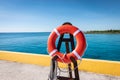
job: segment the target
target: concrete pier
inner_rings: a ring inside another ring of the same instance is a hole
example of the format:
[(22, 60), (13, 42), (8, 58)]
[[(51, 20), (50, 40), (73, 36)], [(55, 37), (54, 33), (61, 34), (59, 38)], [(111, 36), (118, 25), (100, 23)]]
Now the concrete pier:
[[(3, 60), (0, 60), (0, 80), (47, 80), (48, 78), (48, 76), (50, 69), (49, 67), (36, 65), (32, 64), (26, 64), (15, 62), (7, 61)], [(89, 72), (79, 71), (80, 79), (83, 80), (120, 80), (120, 76), (114, 76), (102, 74), (100, 74)]]

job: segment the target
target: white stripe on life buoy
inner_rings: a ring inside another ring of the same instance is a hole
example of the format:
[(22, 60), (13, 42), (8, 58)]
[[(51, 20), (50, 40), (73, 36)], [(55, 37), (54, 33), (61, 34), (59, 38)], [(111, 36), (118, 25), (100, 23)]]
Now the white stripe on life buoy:
[(51, 52), (50, 53), (49, 55), (51, 56), (57, 52), (57, 49), (55, 49)]
[(59, 37), (60, 35), (60, 33), (56, 30), (58, 29), (54, 29), (54, 31)]
[(82, 59), (78, 53), (74, 50), (72, 53), (80, 60)]
[(75, 36), (81, 31), (79, 29), (77, 30), (73, 33), (73, 36)]

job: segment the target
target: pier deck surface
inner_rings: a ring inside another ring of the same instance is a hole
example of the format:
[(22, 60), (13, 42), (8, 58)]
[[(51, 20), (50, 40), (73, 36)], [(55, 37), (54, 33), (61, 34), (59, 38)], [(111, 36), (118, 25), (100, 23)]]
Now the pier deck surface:
[[(48, 79), (48, 75), (50, 70), (50, 68), (45, 66), (41, 66), (29, 64), (25, 64), (21, 63), (13, 62), (8, 61), (0, 60), (0, 80), (46, 80)], [(89, 72), (79, 71), (80, 79), (83, 80), (120, 80), (120, 76), (115, 76), (100, 74)]]

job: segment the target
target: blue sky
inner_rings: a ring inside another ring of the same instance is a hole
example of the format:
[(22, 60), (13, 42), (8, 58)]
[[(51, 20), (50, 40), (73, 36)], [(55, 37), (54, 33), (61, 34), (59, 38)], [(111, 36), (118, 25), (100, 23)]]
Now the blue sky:
[(51, 30), (65, 22), (70, 22), (75, 26), (79, 27), (80, 29), (84, 31), (93, 30), (99, 30), (116, 29), (120, 29), (120, 0), (0, 0), (0, 32), (44, 32), (53, 31)]

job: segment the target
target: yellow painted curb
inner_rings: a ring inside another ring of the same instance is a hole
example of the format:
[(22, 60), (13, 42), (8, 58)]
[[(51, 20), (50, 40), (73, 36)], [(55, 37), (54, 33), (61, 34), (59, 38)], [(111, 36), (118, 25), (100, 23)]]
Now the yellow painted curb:
[[(83, 59), (81, 63), (78, 68), (79, 68), (79, 70), (87, 71), (92, 72), (100, 73), (104, 74), (108, 74), (116, 76), (120, 76), (120, 62), (118, 61), (110, 61), (104, 60), (88, 59)], [(4, 51), (0, 51), (0, 60), (6, 60), (19, 62), (24, 63), (33, 64), (45, 66), (49, 66), (50, 64), (50, 57), (47, 55), (34, 54), (30, 53), (32, 54), (26, 53), (14, 52)], [(60, 65), (61, 67), (65, 67), (65, 65), (61, 64)], [(78, 62), (79, 64), (79, 61)]]
[(0, 59), (2, 60), (6, 60), (19, 62), (23, 63), (34, 64), (45, 66), (49, 66), (50, 64), (50, 57), (46, 55), (34, 54), (30, 53), (32, 54), (26, 53), (14, 52), (4, 51), (0, 51)]

